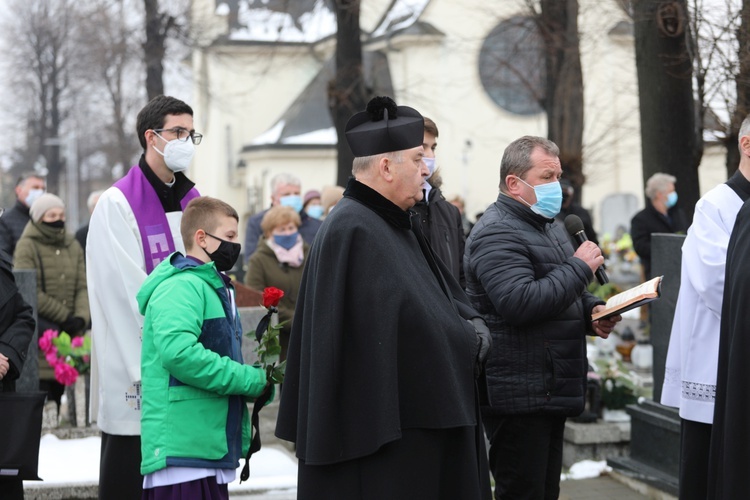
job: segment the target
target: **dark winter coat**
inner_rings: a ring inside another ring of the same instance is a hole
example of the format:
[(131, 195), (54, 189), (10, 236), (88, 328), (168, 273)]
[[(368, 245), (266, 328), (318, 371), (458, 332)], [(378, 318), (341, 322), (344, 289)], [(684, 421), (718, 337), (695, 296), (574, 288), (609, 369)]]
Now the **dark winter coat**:
[[(81, 317), (87, 325), (90, 321), (90, 315), (85, 268), (82, 248), (72, 235), (66, 233), (64, 229), (55, 229), (40, 223), (29, 222), (17, 244), (14, 259), (15, 269), (34, 269), (37, 273), (38, 317), (42, 320), (59, 325), (71, 317)], [(53, 379), (52, 372), (40, 352), (40, 379)]]
[(647, 280), (651, 278), (651, 235), (654, 233), (686, 233), (688, 226), (686, 218), (681, 209), (677, 207), (673, 207), (668, 210), (668, 216), (666, 216), (654, 208), (650, 200), (646, 200), (646, 207), (635, 215), (632, 219), (630, 232), (633, 243), (634, 250), (638, 254), (644, 269), (644, 274)]
[(714, 411), (711, 431), (707, 499), (731, 499), (744, 498), (750, 488), (750, 476), (747, 472), (747, 465), (750, 460), (750, 434), (747, 423), (750, 416), (750, 373), (748, 361), (750, 350), (750, 336), (748, 336), (750, 291), (750, 268), (747, 264), (747, 257), (750, 250), (750, 199), (744, 203), (737, 216), (728, 244), (725, 274), (725, 281), (721, 313), (720, 338)]
[(488, 414), (497, 415), (543, 413), (551, 415), (574, 416), (583, 411), (587, 372), (586, 333), (593, 333), (590, 317), (593, 306), (604, 303), (585, 290), (593, 277), (592, 271), (582, 260), (573, 257), (574, 249), (564, 228), (559, 222), (536, 214), (519, 202), (501, 193), (496, 202), (486, 210), (473, 229), (466, 243), (465, 263), (468, 295), (475, 308), (482, 314), (492, 333), (493, 345), (485, 370), (489, 396), (484, 409)]
[(407, 213), (367, 186), (351, 179), (343, 199), (324, 221), (310, 252), (305, 268), (291, 337), (276, 432), (277, 437), (297, 443), (297, 456), (308, 465), (333, 464), (373, 455), (387, 443), (401, 438), (403, 429), (446, 429), (477, 426), (474, 367), (477, 350), (477, 332), (467, 319), (479, 317), (452, 276), (439, 281), (432, 266), (438, 261), (426, 259)]
[(15, 388), (15, 382), (19, 376), (27, 356), (28, 348), (34, 334), (35, 324), (32, 308), (22, 298), (17, 288), (11, 268), (10, 259), (4, 252), (0, 251), (0, 353), (9, 359), (10, 369), (0, 383), (0, 392), (13, 392)]
[(8, 256), (13, 256), (17, 242), (20, 238), (28, 222), (30, 221), (29, 208), (19, 200), (14, 206), (0, 217), (0, 250), (6, 252)]
[(453, 277), (458, 281), (462, 288), (465, 286), (464, 272), (462, 263), (464, 250), (465, 239), (460, 210), (445, 199), (439, 188), (434, 187), (429, 192), (427, 201), (420, 201), (412, 208), (419, 216), (423, 232), (433, 251), (437, 255), (450, 271)]

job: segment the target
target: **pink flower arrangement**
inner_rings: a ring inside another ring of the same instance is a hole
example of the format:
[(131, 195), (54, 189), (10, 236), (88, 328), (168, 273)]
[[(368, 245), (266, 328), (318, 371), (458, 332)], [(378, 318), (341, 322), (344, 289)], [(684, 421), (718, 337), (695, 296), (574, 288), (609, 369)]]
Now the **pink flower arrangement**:
[(90, 361), (91, 341), (89, 336), (75, 337), (71, 339), (70, 335), (64, 332), (60, 333), (51, 329), (45, 331), (39, 339), (39, 348), (44, 353), (46, 361), (54, 370), (55, 378), (58, 382), (67, 386), (75, 383), (79, 375), (87, 373), (90, 368)]

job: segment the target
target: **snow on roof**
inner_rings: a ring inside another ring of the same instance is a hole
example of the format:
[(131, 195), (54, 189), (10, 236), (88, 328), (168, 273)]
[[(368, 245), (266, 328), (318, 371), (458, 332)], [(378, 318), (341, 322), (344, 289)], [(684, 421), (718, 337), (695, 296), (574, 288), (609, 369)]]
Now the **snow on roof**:
[(381, 36), (387, 32), (399, 30), (407, 28), (416, 22), (429, 2), (429, 0), (395, 0), (393, 5), (386, 14), (380, 24), (372, 33), (373, 37)]
[(251, 141), (250, 145), (257, 145), (272, 144), (278, 142), (285, 125), (285, 120), (279, 120), (274, 126), (261, 134), (257, 136)]
[(231, 30), (229, 40), (243, 41), (286, 42), (309, 43), (315, 42), (335, 33), (337, 24), (334, 13), (328, 8), (325, 0), (317, 0), (313, 9), (301, 15), (296, 24), (293, 15), (264, 8), (252, 7), (246, 2), (239, 3), (238, 24), (242, 27)]
[(295, 144), (318, 145), (337, 145), (337, 135), (335, 127), (328, 127), (330, 128), (321, 129), (286, 138), (281, 141), (282, 144)]

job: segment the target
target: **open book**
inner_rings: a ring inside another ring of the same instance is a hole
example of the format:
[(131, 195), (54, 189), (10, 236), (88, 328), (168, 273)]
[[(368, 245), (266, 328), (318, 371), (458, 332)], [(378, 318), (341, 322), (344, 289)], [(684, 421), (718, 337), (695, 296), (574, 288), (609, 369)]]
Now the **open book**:
[(621, 314), (629, 310), (639, 307), (660, 297), (661, 293), (660, 287), (663, 276), (659, 276), (652, 279), (632, 288), (611, 297), (607, 301), (604, 310), (592, 315), (592, 321), (594, 321), (611, 316)]

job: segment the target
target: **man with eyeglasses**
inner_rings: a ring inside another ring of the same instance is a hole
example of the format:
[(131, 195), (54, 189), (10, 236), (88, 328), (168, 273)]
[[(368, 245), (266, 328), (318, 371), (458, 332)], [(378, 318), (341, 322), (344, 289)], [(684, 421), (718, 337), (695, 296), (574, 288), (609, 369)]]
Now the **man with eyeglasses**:
[[(144, 280), (161, 261), (174, 251), (185, 252), (180, 230), (182, 212), (188, 202), (199, 195), (192, 182), (184, 174), (192, 159), (195, 147), (203, 137), (193, 129), (193, 111), (189, 105), (172, 97), (162, 95), (154, 98), (139, 112), (136, 126), (139, 140), (144, 151), (137, 165), (133, 166), (125, 176), (102, 194), (92, 214), (86, 248), (87, 276), (92, 322), (92, 369), (91, 392), (92, 421), (96, 421), (102, 433), (99, 491), (100, 499), (132, 499), (141, 497), (143, 479), (140, 473), (141, 451), (140, 434), (141, 402), (140, 362), (142, 318), (135, 297)], [(165, 486), (171, 479), (181, 483), (198, 470), (189, 470), (178, 477), (158, 478)]]

